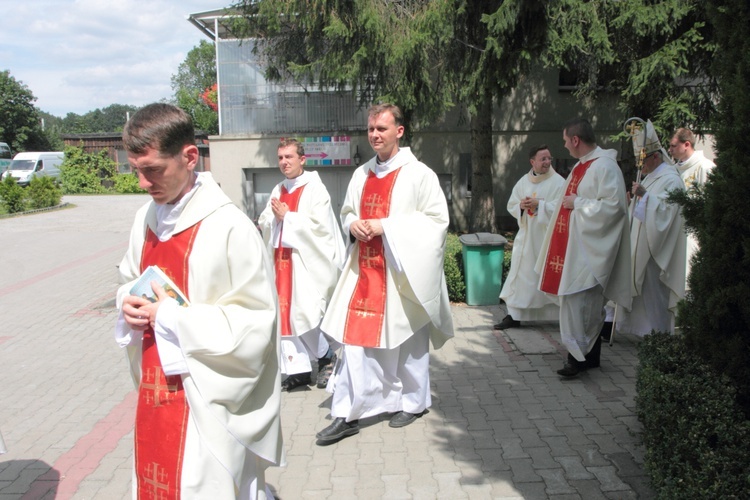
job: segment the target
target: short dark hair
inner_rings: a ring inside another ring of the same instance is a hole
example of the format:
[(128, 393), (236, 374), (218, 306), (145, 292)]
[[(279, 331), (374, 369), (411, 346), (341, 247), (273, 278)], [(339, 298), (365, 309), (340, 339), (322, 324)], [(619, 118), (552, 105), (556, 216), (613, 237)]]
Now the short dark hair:
[(305, 154), (304, 147), (302, 143), (298, 140), (294, 138), (283, 138), (280, 142), (277, 148), (278, 149), (284, 148), (290, 146), (296, 146), (296, 151), (299, 156), (304, 156)]
[(542, 144), (531, 148), (529, 151), (529, 159), (533, 159), (539, 151), (544, 150), (549, 150), (549, 148), (546, 144)]
[(576, 136), (583, 142), (590, 145), (596, 144), (595, 134), (592, 126), (588, 120), (581, 118), (576, 118), (569, 120), (564, 126), (565, 135), (570, 138)]
[(195, 134), (192, 119), (185, 111), (173, 105), (162, 103), (153, 103), (142, 108), (135, 113), (125, 125), (123, 132), (123, 141), (126, 152), (134, 154), (144, 154), (147, 148), (157, 149), (162, 156), (176, 156), (185, 145), (195, 145)]
[(692, 148), (695, 148), (695, 136), (693, 132), (689, 129), (685, 128), (678, 128), (673, 135), (675, 137), (681, 142), (689, 142)]
[(403, 114), (400, 108), (396, 105), (389, 103), (380, 103), (374, 104), (368, 109), (368, 117), (376, 116), (384, 112), (390, 112), (394, 118), (396, 126), (402, 126), (404, 123), (404, 119)]

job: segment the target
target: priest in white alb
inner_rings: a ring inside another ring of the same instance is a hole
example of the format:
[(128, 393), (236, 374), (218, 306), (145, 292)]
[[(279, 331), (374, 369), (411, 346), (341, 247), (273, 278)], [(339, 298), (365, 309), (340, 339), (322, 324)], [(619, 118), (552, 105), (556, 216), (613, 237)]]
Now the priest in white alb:
[(631, 284), (633, 300), (631, 311), (625, 310), (617, 325), (617, 331), (643, 336), (654, 331), (673, 332), (677, 303), (685, 296), (685, 262), (686, 242), (680, 206), (666, 201), (671, 192), (684, 190), (684, 183), (660, 143), (650, 119), (644, 128), (632, 135), (635, 156), (644, 155), (641, 183), (634, 182), (632, 188), (631, 210), (633, 218), (630, 236), (631, 246)]
[(573, 168), (565, 183), (563, 195), (554, 212), (535, 268), (540, 275), (539, 290), (560, 297), (560, 327), (562, 343), (568, 351), (567, 359), (562, 369), (556, 372), (564, 377), (575, 377), (583, 370), (600, 366), (601, 332), (605, 317), (604, 305), (608, 299), (629, 309), (631, 302), (629, 282), (630, 270), (630, 246), (625, 183), (622, 173), (616, 161), (617, 152), (597, 146), (593, 127), (586, 119), (575, 119), (566, 123), (563, 132), (564, 145), (571, 155), (579, 160)]
[[(671, 138), (669, 147), (670, 153), (676, 162), (677, 169), (683, 181), (685, 188), (688, 192), (695, 187), (704, 185), (715, 165), (713, 161), (705, 157), (703, 151), (695, 150), (696, 138), (693, 132), (686, 128), (678, 128)], [(693, 257), (699, 247), (698, 239), (695, 234), (689, 233), (686, 237), (686, 279), (688, 278)]]
[(529, 157), (531, 165), (529, 172), (517, 182), (512, 191), (507, 207), (508, 211), (517, 221), (519, 228), (514, 240), (510, 269), (500, 295), (507, 308), (507, 316), (493, 328), (499, 330), (520, 326), (524, 321), (559, 321), (559, 306), (557, 297), (546, 294), (538, 290), (539, 275), (534, 268), (556, 203), (561, 194), (565, 180), (551, 166), (552, 158), (549, 148), (544, 144), (531, 149)]
[(345, 248), (338, 222), (332, 208), (329, 194), (317, 172), (304, 171), (305, 158), (304, 145), (295, 139), (283, 139), (277, 148), (279, 168), (286, 179), (273, 188), (268, 204), (257, 220), (265, 242), (273, 258), (279, 302), (279, 326), (281, 338), (280, 363), (282, 373), (287, 375), (282, 384), (282, 389), (288, 391), (311, 384), (312, 360), (317, 362), (316, 386), (324, 389), (333, 368), (334, 350), (320, 330), (319, 326), (335, 287), (344, 261)]
[(359, 432), (359, 419), (386, 413), (393, 413), (389, 425), (394, 428), (409, 425), (426, 412), (431, 404), (429, 372), (429, 344), (438, 349), (453, 335), (452, 318), (443, 268), (443, 258), (449, 220), (446, 200), (436, 174), (414, 156), (408, 148), (399, 148), (399, 140), (404, 134), (403, 115), (397, 106), (379, 103), (368, 110), (368, 140), (377, 155), (355, 171), (349, 185), (341, 213), (342, 227), (349, 240), (348, 258), (321, 327), (323, 331), (344, 345), (329, 386), (333, 393), (331, 408), (332, 423), (317, 434), (318, 444), (327, 444)]
[[(133, 498), (223, 498), (261, 499), (274, 498), (265, 482), (265, 468), (282, 461), (276, 301), (271, 263), (258, 231), (245, 214), (235, 207), (209, 174), (193, 172), (199, 156), (191, 118), (181, 109), (161, 102), (143, 107), (124, 125), (123, 140), (131, 167), (138, 174), (139, 184), (153, 199), (137, 212), (127, 252), (118, 268), (124, 285), (118, 290), (117, 302), (120, 313), (116, 328), (117, 344), (126, 348), (138, 394), (134, 431)], [(155, 303), (129, 292), (140, 274), (149, 266), (159, 266), (188, 300), (184, 308), (155, 282), (151, 285), (158, 299)]]

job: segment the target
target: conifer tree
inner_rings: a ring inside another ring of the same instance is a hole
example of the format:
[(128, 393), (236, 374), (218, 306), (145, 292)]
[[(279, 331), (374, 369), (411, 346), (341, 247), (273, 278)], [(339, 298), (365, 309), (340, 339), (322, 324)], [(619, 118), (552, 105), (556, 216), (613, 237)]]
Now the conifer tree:
[(679, 309), (679, 318), (689, 349), (696, 355), (708, 361), (719, 372), (728, 374), (738, 386), (739, 401), (750, 415), (750, 216), (750, 178), (747, 167), (750, 156), (750, 95), (747, 90), (750, 79), (750, 4), (745, 0), (725, 0), (707, 4), (707, 20), (713, 25), (717, 47), (713, 69), (720, 86), (719, 112), (713, 126), (718, 154), (715, 168), (704, 189), (694, 195), (681, 197), (687, 223), (697, 235), (700, 249), (692, 265), (689, 279), (690, 289), (686, 300)]

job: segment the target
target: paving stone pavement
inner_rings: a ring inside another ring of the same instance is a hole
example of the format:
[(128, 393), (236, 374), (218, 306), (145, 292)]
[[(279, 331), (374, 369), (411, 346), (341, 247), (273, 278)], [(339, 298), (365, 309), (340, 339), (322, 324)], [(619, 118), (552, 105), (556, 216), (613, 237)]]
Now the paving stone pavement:
[[(329, 423), (330, 394), (313, 386), (282, 395), (282, 417), (287, 459), (286, 467), (269, 469), (266, 480), (282, 500), (326, 498), (353, 499), (647, 499), (655, 497), (645, 474), (634, 401), (638, 338), (619, 336), (613, 347), (603, 346), (601, 369), (593, 369), (574, 380), (563, 380), (555, 373), (564, 359), (556, 323), (543, 323), (496, 333), (491, 326), (506, 314), (502, 306), (453, 306), (456, 337), (431, 356), (432, 409), (412, 425), (399, 429), (389, 428), (386, 415), (361, 421), (361, 433), (328, 446), (316, 446), (314, 435)], [(124, 253), (132, 217), (147, 196), (65, 196), (72, 208), (0, 220), (0, 428), (10, 452), (0, 457), (0, 499), (130, 499), (132, 432), (135, 396), (123, 353), (112, 341), (117, 264)]]

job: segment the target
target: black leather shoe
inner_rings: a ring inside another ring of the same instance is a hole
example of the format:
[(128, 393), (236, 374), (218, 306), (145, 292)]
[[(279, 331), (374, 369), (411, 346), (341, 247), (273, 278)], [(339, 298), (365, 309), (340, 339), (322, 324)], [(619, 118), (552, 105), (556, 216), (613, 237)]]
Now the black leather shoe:
[(610, 341), (613, 324), (612, 322), (605, 322), (600, 332), (600, 335), (603, 340), (608, 342)]
[(586, 369), (586, 362), (580, 362), (574, 358), (570, 353), (568, 356), (563, 368), (557, 371), (558, 374), (562, 376), (567, 378), (571, 378), (575, 377), (582, 371)]
[(289, 376), (282, 382), (281, 387), (282, 391), (290, 391), (298, 387), (310, 385), (311, 381), (311, 372), (295, 374)]
[(493, 328), (496, 330), (504, 330), (509, 328), (518, 327), (521, 325), (521, 322), (513, 319), (510, 315), (506, 315), (506, 317), (499, 323), (494, 325)]
[(329, 426), (316, 434), (316, 437), (320, 442), (327, 443), (333, 442), (358, 433), (359, 429), (358, 420), (354, 420), (347, 423), (344, 417), (338, 417)]
[(391, 419), (388, 425), (393, 428), (397, 428), (404, 427), (414, 422), (418, 418), (422, 416), (426, 412), (422, 412), (418, 414), (409, 413), (409, 412), (402, 411), (395, 414)]

